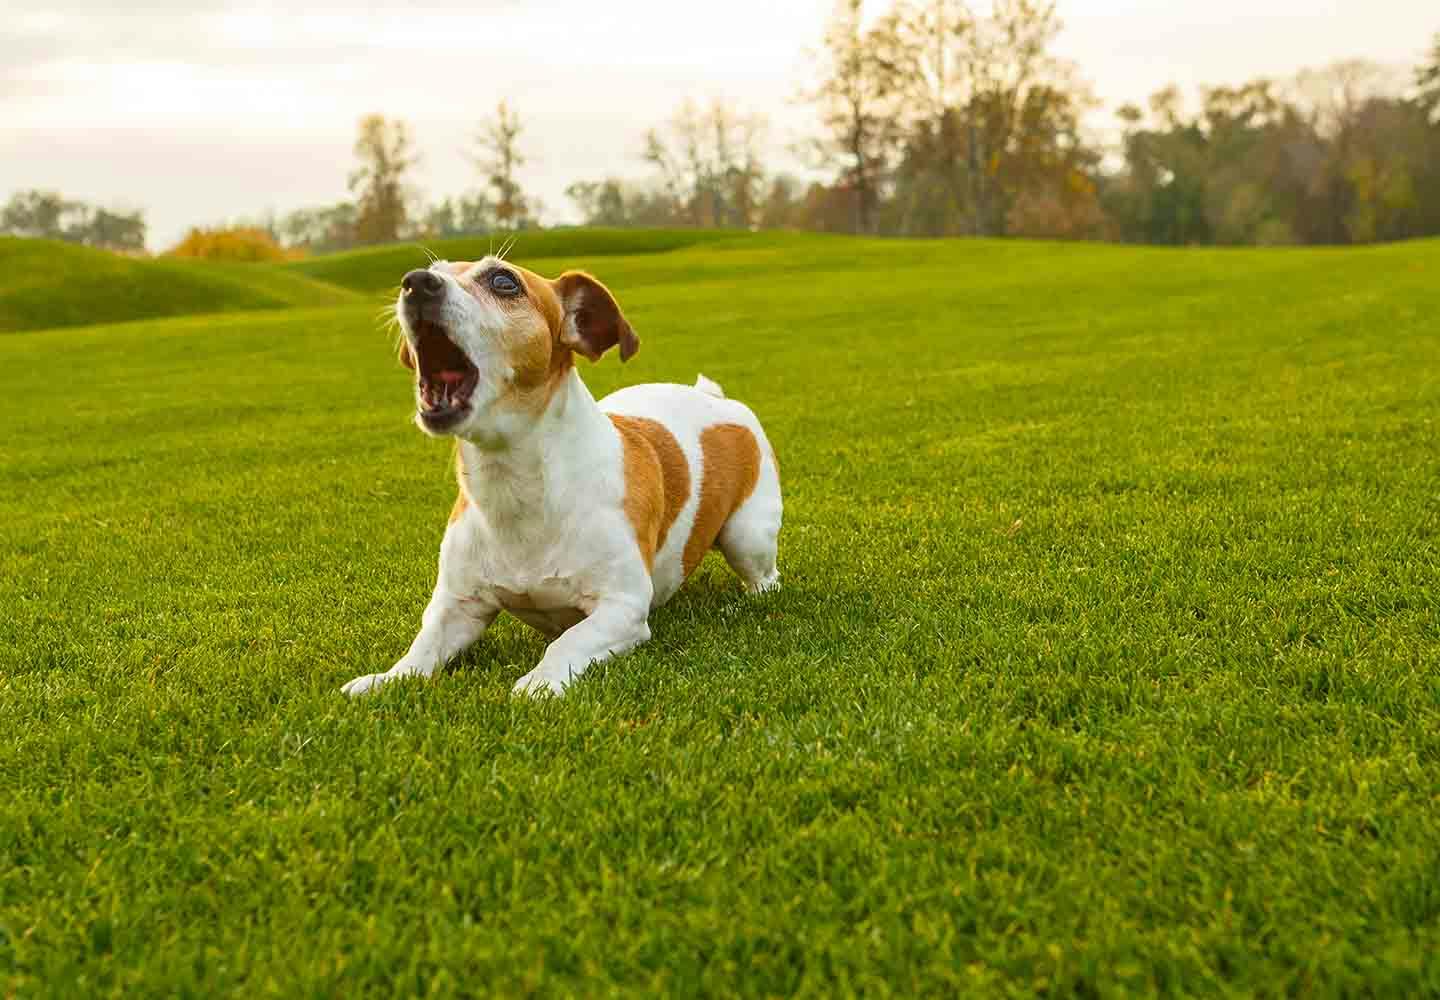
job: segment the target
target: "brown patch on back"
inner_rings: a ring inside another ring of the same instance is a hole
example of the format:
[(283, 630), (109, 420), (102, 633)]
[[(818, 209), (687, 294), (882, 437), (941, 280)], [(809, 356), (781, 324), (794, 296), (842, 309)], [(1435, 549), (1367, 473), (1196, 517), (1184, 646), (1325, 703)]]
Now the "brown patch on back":
[(657, 421), (645, 418), (608, 414), (620, 435), (623, 448), (626, 491), (624, 509), (633, 528), (647, 569), (652, 568), (654, 558), (690, 493), (689, 466), (683, 451), (670, 431)]
[(683, 553), (682, 568), (686, 578), (698, 566), (732, 513), (748, 499), (759, 479), (760, 451), (754, 434), (744, 425), (726, 423), (709, 426), (700, 434), (703, 463), (699, 503), (691, 533)]

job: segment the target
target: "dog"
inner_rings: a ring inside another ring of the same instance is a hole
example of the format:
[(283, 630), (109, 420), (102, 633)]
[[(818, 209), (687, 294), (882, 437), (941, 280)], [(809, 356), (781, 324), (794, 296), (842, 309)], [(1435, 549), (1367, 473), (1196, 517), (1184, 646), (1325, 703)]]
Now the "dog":
[(591, 665), (630, 650), (650, 639), (649, 612), (670, 600), (712, 547), (717, 547), (751, 594), (778, 588), (777, 549), (783, 506), (776, 456), (755, 414), (701, 374), (694, 386), (640, 383), (595, 401), (574, 364), (577, 353), (593, 363), (614, 348), (624, 363), (641, 344), (610, 291), (589, 273), (568, 271), (552, 281), (493, 255), (478, 262), (440, 262), (405, 274), (394, 310), (401, 330), (400, 361), (415, 373), (416, 423), (428, 436), (456, 438), (459, 493), (441, 543), (437, 583), (411, 648), (391, 669), (353, 679), (342, 690), (355, 697), (407, 676), (427, 677), (473, 644), (503, 610), (552, 639), (539, 663), (513, 686), (519, 694), (561, 694)]

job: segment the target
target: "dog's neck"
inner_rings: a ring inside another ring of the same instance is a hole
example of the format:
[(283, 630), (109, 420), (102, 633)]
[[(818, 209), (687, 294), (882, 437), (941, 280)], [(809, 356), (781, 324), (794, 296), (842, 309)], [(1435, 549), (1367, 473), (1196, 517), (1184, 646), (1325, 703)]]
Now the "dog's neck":
[(481, 515), (496, 525), (538, 524), (573, 513), (584, 501), (586, 483), (611, 462), (617, 432), (573, 367), (538, 417), (501, 418), (460, 440), (459, 476), (462, 491)]

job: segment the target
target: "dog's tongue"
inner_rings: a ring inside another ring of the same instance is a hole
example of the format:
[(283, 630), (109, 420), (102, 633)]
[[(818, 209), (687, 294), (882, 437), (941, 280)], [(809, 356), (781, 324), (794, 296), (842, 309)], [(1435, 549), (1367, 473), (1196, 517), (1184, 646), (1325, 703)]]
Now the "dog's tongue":
[(463, 371), (446, 371), (438, 372), (436, 377), (441, 381), (449, 385), (454, 385), (463, 381), (465, 375)]

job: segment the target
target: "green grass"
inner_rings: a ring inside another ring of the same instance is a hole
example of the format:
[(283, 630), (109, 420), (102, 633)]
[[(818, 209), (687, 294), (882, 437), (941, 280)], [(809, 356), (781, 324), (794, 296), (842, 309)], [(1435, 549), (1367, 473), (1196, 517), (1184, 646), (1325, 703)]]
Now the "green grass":
[(77, 245), (53, 241), (0, 237), (0, 334), (16, 331), (229, 311), (342, 305), (359, 301), (351, 291), (318, 281), (280, 264), (222, 264), (171, 259), (132, 259)]
[(1181, 251), (985, 242), (901, 243), (785, 236), (615, 258), (594, 268), (616, 290), (645, 342), (634, 362), (585, 369), (596, 395), (631, 382), (711, 376), (760, 413), (780, 454), (787, 501), (780, 594), (747, 600), (716, 555), (653, 621), (653, 642), (587, 675), (562, 702), (516, 702), (508, 690), (544, 648), (535, 634), (504, 620), (449, 674), (350, 704), (336, 688), (399, 657), (426, 601), (452, 492), (448, 447), (410, 428), (407, 379), (374, 322), (374, 304), (27, 333), (0, 339), (0, 365), (13, 375), (0, 402), (0, 789), (0, 993), (23, 995), (678, 995), (1440, 995), (1440, 341), (1440, 243), (1349, 251)]
[[(498, 235), (434, 240), (420, 243), (399, 243), (309, 258), (289, 264), (290, 269), (315, 279), (357, 291), (374, 292), (395, 289), (406, 270), (427, 264), (426, 251), (448, 260), (476, 260), (503, 247), (510, 237)], [(734, 231), (677, 230), (559, 229), (516, 233), (510, 258), (532, 263), (544, 258), (561, 258), (563, 267), (597, 267), (599, 261), (616, 256), (661, 254), (685, 248), (737, 241)]]

